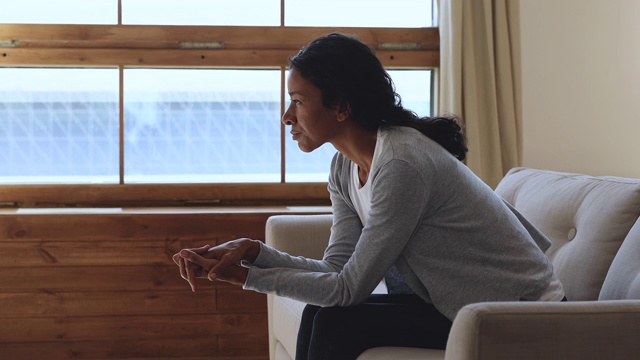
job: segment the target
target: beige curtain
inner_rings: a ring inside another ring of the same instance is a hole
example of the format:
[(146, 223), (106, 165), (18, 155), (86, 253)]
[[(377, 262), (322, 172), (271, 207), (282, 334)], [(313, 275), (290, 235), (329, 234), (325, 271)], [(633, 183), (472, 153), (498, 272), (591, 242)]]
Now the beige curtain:
[(470, 169), (490, 186), (494, 188), (509, 169), (521, 165), (522, 149), (521, 119), (519, 17), (518, 0), (439, 0), (440, 57), (439, 114), (456, 114), (464, 120), (469, 144), (469, 151), (466, 163)]

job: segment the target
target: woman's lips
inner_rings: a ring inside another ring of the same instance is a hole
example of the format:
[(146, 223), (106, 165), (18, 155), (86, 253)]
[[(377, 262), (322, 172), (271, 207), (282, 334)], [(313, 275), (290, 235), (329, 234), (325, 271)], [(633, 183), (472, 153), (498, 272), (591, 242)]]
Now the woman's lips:
[(295, 140), (300, 137), (302, 133), (298, 131), (291, 131), (292, 139)]

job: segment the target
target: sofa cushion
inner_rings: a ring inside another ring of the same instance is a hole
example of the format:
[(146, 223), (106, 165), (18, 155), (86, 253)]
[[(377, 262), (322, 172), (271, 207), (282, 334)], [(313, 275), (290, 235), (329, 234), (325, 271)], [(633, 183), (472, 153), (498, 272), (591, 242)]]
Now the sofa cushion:
[(631, 179), (616, 177), (600, 177), (523, 168), (516, 168), (509, 171), (497, 187), (496, 192), (510, 203), (550, 239), (553, 243), (546, 253), (553, 263), (558, 276), (562, 282), (569, 300), (597, 300), (608, 270), (618, 250), (630, 229), (636, 221), (640, 207), (640, 179)]
[(443, 360), (445, 357), (445, 351), (443, 350), (426, 349), (406, 347), (379, 347), (375, 348), (369, 349), (362, 353), (356, 360), (388, 360), (392, 359), (413, 360)]
[(640, 299), (640, 219), (635, 224), (627, 236), (619, 250), (609, 270), (600, 293), (599, 300), (634, 299)]

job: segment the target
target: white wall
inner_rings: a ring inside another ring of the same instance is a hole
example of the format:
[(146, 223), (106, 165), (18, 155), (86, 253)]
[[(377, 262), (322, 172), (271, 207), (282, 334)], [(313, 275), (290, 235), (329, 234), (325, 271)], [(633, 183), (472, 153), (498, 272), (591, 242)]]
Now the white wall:
[(640, 177), (640, 0), (520, 0), (522, 60), (523, 165), (529, 167), (602, 175)]

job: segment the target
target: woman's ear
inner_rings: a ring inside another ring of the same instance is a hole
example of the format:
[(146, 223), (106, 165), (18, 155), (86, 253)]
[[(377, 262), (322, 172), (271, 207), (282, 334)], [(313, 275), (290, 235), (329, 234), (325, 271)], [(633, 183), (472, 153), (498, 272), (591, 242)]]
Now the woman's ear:
[(336, 108), (336, 113), (338, 121), (342, 122), (347, 120), (350, 117), (351, 113), (351, 108), (349, 104), (347, 103), (343, 103)]

